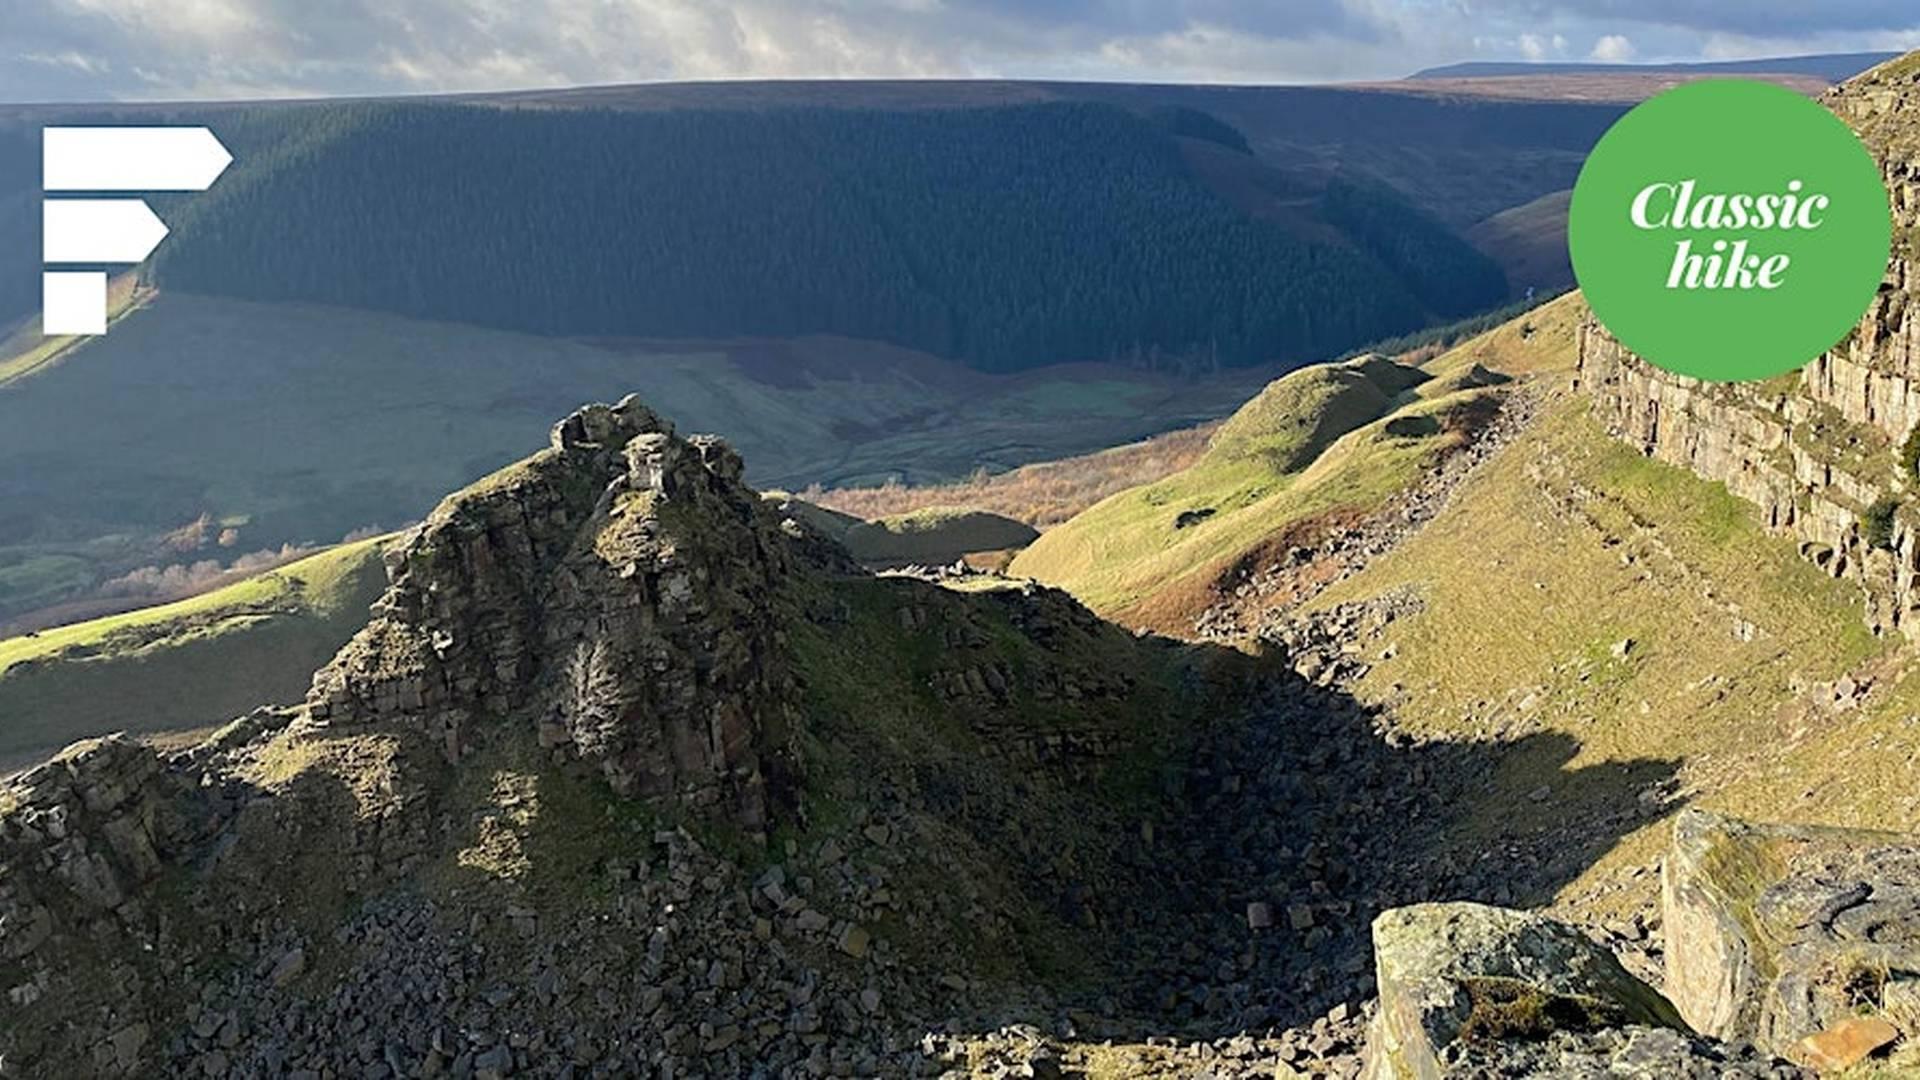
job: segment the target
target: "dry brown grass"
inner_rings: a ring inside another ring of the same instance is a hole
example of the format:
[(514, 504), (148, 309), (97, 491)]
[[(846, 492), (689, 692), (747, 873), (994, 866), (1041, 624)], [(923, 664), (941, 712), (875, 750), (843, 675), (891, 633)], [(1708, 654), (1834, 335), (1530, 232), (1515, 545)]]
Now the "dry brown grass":
[(910, 487), (896, 483), (871, 488), (809, 489), (800, 496), (809, 502), (868, 520), (940, 506), (959, 506), (996, 512), (1042, 529), (1058, 524), (1113, 494), (1172, 475), (1196, 463), (1205, 451), (1217, 423), (1170, 432), (1150, 439), (1082, 456), (1028, 465), (1000, 475), (979, 474), (966, 481), (938, 486)]

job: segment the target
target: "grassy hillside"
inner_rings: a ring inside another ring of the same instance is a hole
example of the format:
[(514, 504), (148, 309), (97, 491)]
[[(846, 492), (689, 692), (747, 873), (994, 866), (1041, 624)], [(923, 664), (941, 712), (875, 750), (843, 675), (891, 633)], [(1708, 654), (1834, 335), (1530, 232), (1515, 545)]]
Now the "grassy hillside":
[(1067, 589), (1100, 612), (1127, 622), (1182, 633), (1191, 630), (1193, 617), (1219, 598), (1219, 589), (1248, 565), (1296, 544), (1311, 546), (1325, 531), (1346, 529), (1401, 495), (1434, 465), (1467, 444), (1498, 408), (1498, 378), (1572, 370), (1582, 307), (1577, 295), (1549, 302), (1414, 367), (1370, 358), (1304, 369), (1276, 380), (1217, 428), (1199, 462), (1169, 477), (1111, 496), (1049, 532), (1013, 560), (1008, 571)]
[[(0, 387), (33, 374), (57, 362), (69, 351), (85, 343), (87, 338), (64, 335), (46, 336), (38, 315), (22, 320), (11, 334), (0, 335)], [(110, 278), (108, 290), (108, 323), (113, 324), (138, 305), (150, 298), (152, 292), (140, 284), (137, 273), (127, 272)]]
[[(1124, 621), (1176, 629), (1207, 605), (1216, 582), (1261, 549), (1372, 513), (1445, 455), (1459, 448), (1489, 416), (1495, 391), (1470, 372), (1474, 350), (1489, 334), (1419, 370), (1375, 357), (1305, 369), (1275, 381), (1219, 427), (1200, 462), (1171, 477), (1110, 497), (1048, 533), (1014, 560), (1009, 571), (1066, 588), (1092, 607)], [(1559, 323), (1563, 309), (1557, 307), (1531, 318)]]
[[(1459, 826), (1487, 851), (1518, 843), (1536, 852), (1578, 848), (1585, 794), (1561, 791), (1564, 774), (1608, 764), (1671, 758), (1682, 761), (1679, 797), (1750, 817), (1809, 820), (1910, 829), (1920, 822), (1908, 768), (1920, 746), (1912, 716), (1920, 705), (1920, 686), (1888, 644), (1864, 629), (1855, 586), (1831, 579), (1797, 555), (1791, 540), (1767, 534), (1750, 505), (1683, 471), (1648, 459), (1606, 436), (1578, 396), (1562, 391), (1532, 428), (1467, 482), (1448, 509), (1404, 545), (1312, 602), (1316, 609), (1412, 591), (1424, 608), (1360, 643), (1370, 668), (1357, 691), (1419, 740), (1510, 741), (1538, 731), (1565, 734), (1578, 751), (1566, 762), (1509, 757)], [(1565, 892), (1628, 910), (1648, 901), (1655, 879), (1644, 871), (1665, 844), (1665, 828), (1655, 824), (1631, 836)], [(1831, 689), (1847, 675), (1888, 689), (1857, 708)]]
[[(919, 354), (841, 339), (701, 342), (559, 340), (331, 308), (264, 304), (167, 293), (119, 322), (113, 331), (0, 388), (0, 531), (0, 616), (57, 603), (92, 584), (143, 566), (234, 556), (287, 543), (330, 543), (362, 527), (395, 527), (427, 512), (440, 496), (541, 445), (549, 422), (578, 403), (640, 392), (686, 431), (721, 431), (748, 456), (751, 482), (764, 487), (935, 482), (1084, 452), (1224, 415), (1270, 375), (1245, 371), (1192, 379), (1100, 366), (1061, 367), (1013, 376), (989, 376)], [(182, 551), (162, 538), (205, 514), (233, 533), (227, 546)], [(75, 417), (87, 417), (87, 437), (74, 437)]]
[[(1537, 404), (1524, 425), (1460, 482), (1432, 519), (1280, 619), (1325, 619), (1342, 626), (1339, 642), (1360, 672), (1351, 690), (1412, 745), (1485, 745), (1492, 765), (1450, 829), (1458, 851), (1482, 851), (1568, 883), (1558, 895), (1587, 919), (1644, 912), (1653, 901), (1665, 823), (1635, 827), (1615, 843), (1619, 805), (1653, 808), (1694, 803), (1748, 817), (1914, 830), (1920, 823), (1910, 764), (1920, 758), (1920, 674), (1909, 651), (1866, 630), (1857, 589), (1800, 558), (1792, 540), (1768, 533), (1750, 503), (1608, 437), (1571, 383), (1582, 306), (1577, 294), (1545, 306), (1422, 365), (1431, 378), (1400, 398), (1350, 387), (1351, 372), (1302, 372), (1274, 384), (1215, 439), (1252, 450), (1252, 457), (1209, 457), (1188, 471), (1112, 498), (1044, 536), (1011, 569), (1063, 582), (1119, 618), (1152, 621), (1162, 604), (1189, 614), (1195, 605), (1180, 585), (1219, 578), (1227, 551), (1256, 552), (1263, 562), (1329, 507), (1379, 505), (1420, 475), (1417, 455), (1373, 414), (1382, 398), (1407, 417), (1473, 391), (1460, 383), (1479, 366), (1511, 374)], [(1678, 780), (1642, 789), (1648, 762), (1674, 761)], [(1180, 511), (1215, 506), (1216, 513), (1178, 528)], [(1370, 620), (1340, 613), (1391, 610), (1395, 617)], [(1350, 528), (1357, 517), (1335, 514), (1329, 528)], [(1307, 447), (1347, 428), (1316, 456)]]
[(1566, 228), (1572, 189), (1547, 194), (1522, 205), (1505, 210), (1472, 226), (1464, 235), (1504, 268), (1514, 295), (1524, 295), (1528, 289), (1550, 294), (1573, 286), (1574, 278), (1566, 243)]
[(263, 703), (291, 703), (304, 695), (312, 671), (327, 659), (366, 621), (368, 607), (385, 586), (378, 539), (343, 546), (189, 600), (0, 641), (0, 765), (31, 759), (80, 738), (117, 730), (158, 735), (194, 731), (222, 723)]
[(1059, 460), (1038, 462), (999, 474), (980, 473), (952, 484), (911, 487), (895, 482), (869, 488), (810, 488), (805, 495), (809, 501), (869, 520), (938, 506), (965, 505), (990, 510), (1043, 529), (1060, 523), (1112, 494), (1175, 473), (1195, 463), (1204, 453), (1215, 424), (1206, 424), (1171, 432), (1138, 442)]
[[(1854, 584), (1833, 579), (1799, 556), (1792, 540), (1768, 533), (1751, 505), (1683, 470), (1651, 460), (1607, 436), (1571, 384), (1579, 297), (1550, 305), (1425, 365), (1435, 376), (1423, 393), (1482, 363), (1520, 376), (1541, 402), (1530, 422), (1463, 481), (1433, 520), (1306, 603), (1301, 617), (1339, 619), (1341, 611), (1393, 608), (1392, 620), (1348, 622), (1343, 641), (1362, 671), (1351, 689), (1410, 743), (1489, 746), (1493, 765), (1453, 825), (1458, 848), (1553, 871), (1547, 877), (1570, 882), (1558, 895), (1587, 920), (1646, 911), (1657, 888), (1656, 862), (1668, 839), (1664, 820), (1633, 830), (1616, 844), (1607, 823), (1622, 801), (1652, 808), (1694, 803), (1748, 817), (1910, 830), (1920, 828), (1920, 798), (1911, 787), (1911, 763), (1920, 757), (1920, 677), (1909, 650), (1867, 632)], [(1677, 781), (1641, 790), (1630, 786), (1651, 760), (1677, 763)], [(1085, 574), (1080, 587), (1112, 590), (1128, 581), (1110, 563), (1107, 577)], [(1143, 545), (1119, 556), (1152, 566), (1173, 556)], [(1095, 512), (1141, 508), (1139, 492)], [(1309, 487), (1305, 472), (1286, 481), (1293, 490)], [(1049, 536), (1032, 553), (1055, 552)], [(1291, 519), (1280, 502), (1274, 525)]]

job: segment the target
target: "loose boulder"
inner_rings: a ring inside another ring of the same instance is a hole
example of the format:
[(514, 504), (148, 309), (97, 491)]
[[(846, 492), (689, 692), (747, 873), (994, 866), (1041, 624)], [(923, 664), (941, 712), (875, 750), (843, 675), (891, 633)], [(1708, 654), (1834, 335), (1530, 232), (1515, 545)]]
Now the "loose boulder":
[(1367, 1076), (1376, 1080), (1454, 1076), (1471, 1060), (1492, 1067), (1486, 1059), (1504, 1054), (1510, 1045), (1531, 1051), (1556, 1034), (1581, 1037), (1557, 1047), (1556, 1053), (1586, 1053), (1585, 1036), (1625, 1031), (1617, 1046), (1594, 1051), (1612, 1057), (1611, 1049), (1647, 1054), (1647, 1029), (1676, 1029), (1675, 1053), (1694, 1053), (1677, 1011), (1660, 993), (1626, 971), (1612, 954), (1573, 928), (1538, 915), (1472, 903), (1415, 904), (1381, 913), (1372, 928), (1380, 1004), (1369, 1034)]

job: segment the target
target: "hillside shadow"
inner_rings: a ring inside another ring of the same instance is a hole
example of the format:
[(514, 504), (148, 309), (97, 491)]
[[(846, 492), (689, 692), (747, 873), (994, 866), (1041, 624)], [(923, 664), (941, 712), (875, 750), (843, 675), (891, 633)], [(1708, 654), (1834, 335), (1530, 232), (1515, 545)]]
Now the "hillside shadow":
[(1467, 900), (1520, 908), (1541, 907), (1631, 832), (1671, 813), (1677, 759), (1639, 759), (1569, 767), (1582, 747), (1570, 734), (1543, 731), (1508, 741), (1413, 740), (1385, 725), (1379, 710), (1287, 671), (1273, 674), (1253, 708), (1208, 730), (1185, 760), (1167, 764), (1168, 791), (1153, 829), (1152, 852), (1120, 890), (1091, 898), (1081, 883), (1061, 882), (1063, 917), (1098, 927), (1084, 939), (1089, 955), (1133, 958), (1130, 964), (1109, 965), (1090, 984), (1063, 991), (1054, 1014), (980, 999), (977, 1035), (1024, 1023), (1056, 1036), (1139, 1045), (1261, 1039), (1313, 1024), (1342, 1003), (1350, 1008), (1349, 1031), (1357, 1036), (1360, 1005), (1375, 994), (1369, 926), (1379, 911), (1416, 902)]
[[(1036, 852), (1006, 868), (1027, 897), (1047, 905), (1054, 945), (1075, 953), (1074, 976), (996, 984), (956, 976), (893, 951), (903, 927), (858, 911), (832, 885), (854, 862), (786, 854), (785, 875), (707, 834), (701, 841), (636, 804), (610, 804), (598, 777), (512, 733), (455, 769), (421, 746), (398, 756), (393, 786), (440, 789), (431, 802), (456, 812), (426, 834), (429, 815), (405, 814), (369, 833), (367, 796), (329, 768), (303, 769), (289, 791), (230, 793), (277, 823), (298, 803), (299, 835), (254, 834), (229, 857), (234, 917), (298, 908), (306, 917), (242, 951), (267, 962), (239, 965), (203, 996), (208, 1008), (254, 1024), (329, 984), (376, 985), (398, 966), (427, 980), (381, 1002), (369, 1024), (401, 1067), (486, 1054), (481, 1038), (595, 1032), (627, 1039), (635, 1051), (662, 1036), (692, 1075), (789, 1075), (823, 1047), (830, 1075), (936, 1074), (953, 1067), (951, 1046), (1016, 1028), (1044, 1041), (1185, 1047), (1246, 1037), (1258, 1061), (1277, 1031), (1305, 1028), (1342, 1003), (1354, 1008), (1373, 994), (1369, 925), (1379, 910), (1419, 901), (1468, 899), (1521, 907), (1543, 904), (1627, 833), (1663, 815), (1678, 762), (1650, 760), (1568, 767), (1581, 747), (1568, 735), (1544, 732), (1505, 742), (1407, 742), (1353, 697), (1280, 670), (1264, 673), (1252, 707), (1214, 722), (1185, 753), (1162, 761), (1154, 798), (1086, 825), (1111, 857), (1095, 863)], [(681, 1006), (738, 1011), (777, 1033), (750, 1041), (721, 1018), (697, 1034), (684, 1024), (654, 1035), (641, 1003), (653, 988), (684, 995)], [(923, 858), (877, 817), (834, 833), (868, 874)], [(357, 997), (308, 998), (316, 1031), (369, 1015)], [(304, 940), (312, 981), (277, 986), (272, 964)], [(271, 1039), (227, 1049), (233, 1062), (270, 1073)], [(177, 1028), (154, 1048), (178, 1064), (204, 1048)], [(350, 888), (342, 871), (375, 853), (384, 873)], [(874, 942), (849, 962), (848, 922), (872, 926)], [(979, 833), (982, 849), (1004, 854), (1027, 850), (1005, 833)], [(423, 1048), (456, 1020), (459, 1036), (445, 1054)], [(871, 789), (902, 788), (906, 778), (872, 774)], [(987, 829), (1037, 830), (1016, 814)], [(769, 880), (802, 906), (775, 908)], [(893, 837), (855, 849), (874, 826)], [(937, 932), (965, 934), (948, 910)], [(428, 1004), (400, 1009), (395, 1003), (418, 992)], [(895, 1048), (862, 1068), (875, 1045)]]

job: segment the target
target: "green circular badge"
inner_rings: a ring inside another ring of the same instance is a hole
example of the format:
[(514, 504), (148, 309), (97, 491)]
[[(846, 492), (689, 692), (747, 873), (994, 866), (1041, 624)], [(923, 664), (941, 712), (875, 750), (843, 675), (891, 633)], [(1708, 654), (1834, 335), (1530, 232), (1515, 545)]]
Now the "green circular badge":
[(1720, 381), (1763, 379), (1803, 366), (1840, 341), (1865, 313), (1885, 273), (1892, 234), (1887, 196), (1877, 163), (1847, 125), (1815, 101), (1779, 86), (1744, 80), (1706, 80), (1677, 87), (1639, 105), (1619, 120), (1595, 146), (1579, 176), (1571, 201), (1568, 240), (1576, 278), (1597, 318), (1622, 343), (1651, 363), (1679, 374)]

